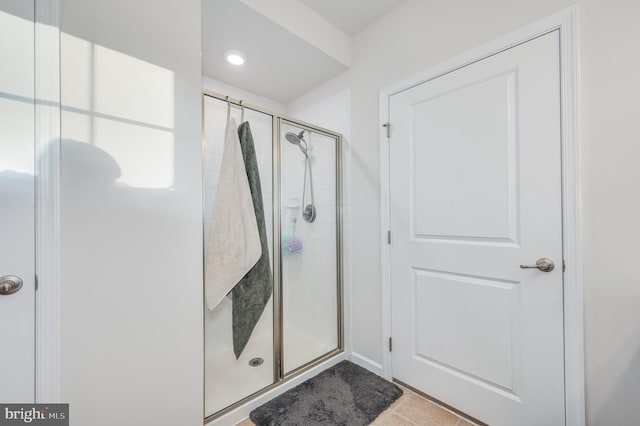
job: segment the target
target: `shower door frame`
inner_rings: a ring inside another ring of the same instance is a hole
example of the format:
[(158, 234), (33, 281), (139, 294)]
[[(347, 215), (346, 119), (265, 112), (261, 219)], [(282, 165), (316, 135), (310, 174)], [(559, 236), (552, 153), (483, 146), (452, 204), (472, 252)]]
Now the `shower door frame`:
[[(272, 220), (273, 232), (273, 328), (274, 376), (273, 383), (234, 403), (210, 415), (205, 414), (204, 423), (209, 423), (250, 401), (280, 386), (288, 381), (345, 352), (344, 343), (343, 243), (343, 198), (342, 189), (343, 181), (342, 134), (299, 120), (209, 90), (201, 89), (202, 113), (202, 149), (203, 189), (205, 176), (205, 134), (205, 98), (209, 97), (228, 103), (233, 106), (255, 111), (272, 117), (272, 184), (273, 216)], [(336, 257), (337, 333), (338, 340), (336, 348), (286, 373), (284, 369), (283, 356), (284, 351), (283, 308), (282, 249), (281, 245), (282, 231), (281, 227), (282, 211), (281, 201), (282, 187), (282, 169), (280, 136), (282, 123), (335, 139), (336, 193)], [(204, 193), (203, 195), (203, 222), (204, 218)], [(203, 238), (203, 259), (204, 257), (204, 236)]]

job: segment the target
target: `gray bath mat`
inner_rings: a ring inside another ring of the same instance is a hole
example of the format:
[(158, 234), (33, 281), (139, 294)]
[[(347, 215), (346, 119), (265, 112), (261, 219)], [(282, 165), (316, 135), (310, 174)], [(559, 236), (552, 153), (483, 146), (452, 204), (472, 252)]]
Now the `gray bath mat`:
[(351, 426), (368, 425), (397, 399), (402, 395), (402, 390), (394, 384), (348, 361), (343, 361), (338, 364), (268, 402), (250, 413), (250, 418), (257, 426), (293, 426), (338, 425)]

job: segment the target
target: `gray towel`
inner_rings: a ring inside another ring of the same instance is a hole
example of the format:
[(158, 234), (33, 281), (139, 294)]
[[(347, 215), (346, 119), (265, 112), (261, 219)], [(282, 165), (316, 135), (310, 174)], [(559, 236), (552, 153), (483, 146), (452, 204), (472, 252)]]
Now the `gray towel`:
[(266, 230), (262, 192), (257, 161), (251, 129), (248, 122), (244, 122), (239, 126), (238, 131), (243, 157), (251, 191), (259, 232), (262, 251), (262, 255), (258, 261), (233, 289), (232, 294), (232, 312), (233, 342), (235, 357), (239, 358), (244, 349), (272, 294), (273, 284), (269, 253), (269, 247)]

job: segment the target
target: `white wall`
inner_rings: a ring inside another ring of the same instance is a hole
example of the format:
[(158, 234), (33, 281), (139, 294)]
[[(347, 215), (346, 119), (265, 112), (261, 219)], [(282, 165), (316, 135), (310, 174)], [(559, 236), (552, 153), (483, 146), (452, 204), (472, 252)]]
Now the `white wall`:
[(61, 223), (62, 313), (62, 400), (71, 404), (71, 425), (201, 425), (203, 412), (202, 247), (202, 204), (200, 100), (200, 1), (192, 0), (178, 2), (149, 0), (129, 1), (63, 0), (61, 38), (62, 94), (62, 177)]
[(352, 209), (358, 220), (353, 222), (353, 248), (352, 325), (354, 353), (376, 370), (382, 358), (380, 270), (371, 266), (379, 263), (379, 161), (378, 148), (379, 116), (378, 95), (382, 88), (508, 33), (578, 2), (581, 10), (582, 76), (582, 123), (584, 219), (586, 357), (588, 421), (591, 425), (634, 423), (637, 396), (640, 392), (640, 322), (637, 314), (640, 300), (640, 273), (636, 267), (636, 241), (640, 240), (638, 189), (640, 148), (637, 138), (635, 101), (640, 93), (640, 81), (637, 77), (640, 60), (636, 44), (640, 37), (640, 3), (635, 0), (495, 0), (481, 2), (470, 0), (410, 0), (357, 35), (354, 40), (352, 69), (294, 102), (297, 109), (312, 108), (344, 90), (351, 89)]

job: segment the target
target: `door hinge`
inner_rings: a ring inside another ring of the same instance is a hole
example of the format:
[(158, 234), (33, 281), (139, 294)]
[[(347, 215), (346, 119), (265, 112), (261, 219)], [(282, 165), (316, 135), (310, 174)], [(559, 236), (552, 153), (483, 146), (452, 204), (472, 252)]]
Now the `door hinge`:
[(388, 342), (389, 348), (389, 352), (392, 352), (392, 337), (389, 337)]
[(388, 230), (387, 235), (387, 242), (389, 246), (391, 243), (391, 232), (392, 231)]
[(562, 261), (562, 271), (565, 272), (566, 270), (566, 266), (564, 258)]
[(35, 286), (35, 290), (37, 291), (39, 286), (38, 277), (36, 274), (34, 278)]
[(387, 122), (382, 125), (382, 126), (386, 128), (386, 134), (387, 138), (390, 138), (391, 133), (390, 132), (391, 126), (389, 122)]

